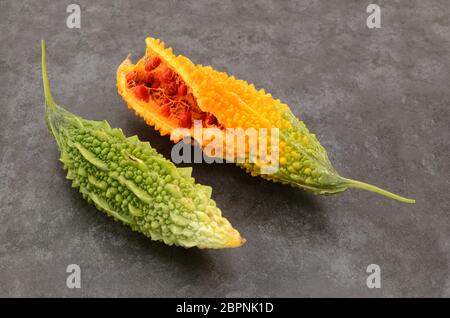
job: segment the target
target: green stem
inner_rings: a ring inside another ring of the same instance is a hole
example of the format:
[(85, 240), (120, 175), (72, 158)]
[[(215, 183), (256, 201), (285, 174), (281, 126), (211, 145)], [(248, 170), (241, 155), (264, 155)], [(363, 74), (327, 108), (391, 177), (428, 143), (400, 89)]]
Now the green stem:
[(41, 40), (42, 56), (42, 74), (44, 90), (45, 99), (47, 107), (51, 109), (55, 109), (56, 105), (53, 99), (50, 88), (46, 64), (46, 47), (45, 40), (43, 39)]
[(352, 188), (356, 188), (374, 192), (381, 195), (406, 203), (415, 203), (415, 201), (416, 200), (403, 197), (382, 189), (373, 185), (351, 179), (343, 178), (342, 179), (347, 182), (349, 187)]

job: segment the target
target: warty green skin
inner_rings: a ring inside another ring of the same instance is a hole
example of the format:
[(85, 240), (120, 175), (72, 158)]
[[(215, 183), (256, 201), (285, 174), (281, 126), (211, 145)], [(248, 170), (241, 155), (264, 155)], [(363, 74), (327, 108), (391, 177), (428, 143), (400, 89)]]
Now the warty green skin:
[(111, 217), (128, 225), (134, 230), (140, 232), (154, 240), (183, 247), (216, 248), (237, 247), (246, 242), (222, 215), (211, 197), (211, 187), (196, 184), (191, 175), (191, 168), (176, 168), (174, 164), (167, 160), (146, 142), (142, 142), (135, 136), (126, 138), (121, 129), (112, 129), (106, 121), (96, 121), (86, 120), (74, 115), (55, 104), (50, 92), (45, 62), (45, 44), (43, 41), (42, 56), (43, 79), (46, 103), (46, 122), (56, 141), (61, 154), (61, 160), (74, 187), (78, 188), (83, 197)]

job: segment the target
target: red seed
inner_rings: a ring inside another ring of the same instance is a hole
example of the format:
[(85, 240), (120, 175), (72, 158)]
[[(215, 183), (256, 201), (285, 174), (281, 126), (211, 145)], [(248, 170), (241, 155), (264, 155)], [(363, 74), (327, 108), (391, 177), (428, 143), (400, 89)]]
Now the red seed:
[(127, 82), (132, 81), (134, 81), (135, 80), (137, 76), (137, 72), (136, 71), (132, 71), (126, 74), (126, 78)]
[(171, 111), (169, 105), (165, 104), (166, 105), (163, 105), (160, 109), (162, 115), (166, 117), (169, 117), (171, 113)]
[(217, 125), (218, 123), (217, 118), (213, 115), (209, 113), (207, 114), (206, 115), (205, 121), (208, 126)]
[(160, 80), (156, 79), (154, 79), (153, 84), (152, 82), (151, 88), (155, 88), (153, 89), (159, 88), (160, 84), (161, 84)]
[(146, 82), (147, 86), (152, 86), (152, 85), (154, 81), (154, 75), (152, 73), (148, 72), (147, 71), (144, 75), (144, 81)]
[(189, 128), (192, 126), (191, 113), (186, 111), (184, 112), (182, 112), (179, 116), (179, 123), (181, 127), (185, 128)]
[(166, 88), (166, 92), (169, 96), (173, 96), (177, 94), (178, 88), (176, 84), (177, 83), (173, 83), (171, 84)]
[(185, 84), (181, 84), (178, 88), (178, 95), (183, 96), (185, 96), (187, 93), (187, 86)]
[(142, 84), (140, 85), (139, 85), (134, 88), (134, 92), (137, 98), (146, 102), (148, 102), (149, 98), (149, 94), (147, 88), (145, 87), (146, 86)]
[(147, 71), (151, 71), (157, 67), (158, 67), (161, 62), (160, 58), (155, 56), (146, 61), (145, 66), (145, 70)]
[(173, 77), (173, 73), (170, 69), (166, 68), (162, 73), (161, 75), (161, 79), (165, 82), (170, 82)]
[(202, 120), (202, 122), (205, 118), (205, 116), (206, 114), (202, 112), (197, 112), (193, 111), (192, 114), (192, 119), (195, 120)]

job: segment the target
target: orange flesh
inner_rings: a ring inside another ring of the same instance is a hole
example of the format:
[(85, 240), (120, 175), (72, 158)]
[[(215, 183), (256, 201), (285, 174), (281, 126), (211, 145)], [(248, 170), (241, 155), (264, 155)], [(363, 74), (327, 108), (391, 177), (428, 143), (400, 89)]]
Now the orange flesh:
[(170, 68), (165, 61), (156, 56), (146, 56), (143, 62), (135, 65), (134, 70), (126, 73), (127, 88), (139, 99), (147, 103), (148, 108), (154, 108), (165, 117), (167, 117), (179, 127), (191, 129), (195, 120), (201, 120), (204, 127), (215, 127), (223, 130), (223, 126), (218, 122), (216, 117), (212, 114), (207, 112), (203, 112), (199, 107), (190, 87), (184, 82), (180, 75)]

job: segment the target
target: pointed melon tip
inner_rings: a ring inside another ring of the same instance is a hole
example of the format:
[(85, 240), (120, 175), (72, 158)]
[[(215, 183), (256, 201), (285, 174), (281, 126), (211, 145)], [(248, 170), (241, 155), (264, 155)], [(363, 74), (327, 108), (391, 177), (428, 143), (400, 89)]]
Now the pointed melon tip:
[(239, 234), (238, 237), (236, 237), (229, 241), (226, 247), (229, 248), (237, 248), (242, 246), (246, 243), (246, 239), (241, 237)]

